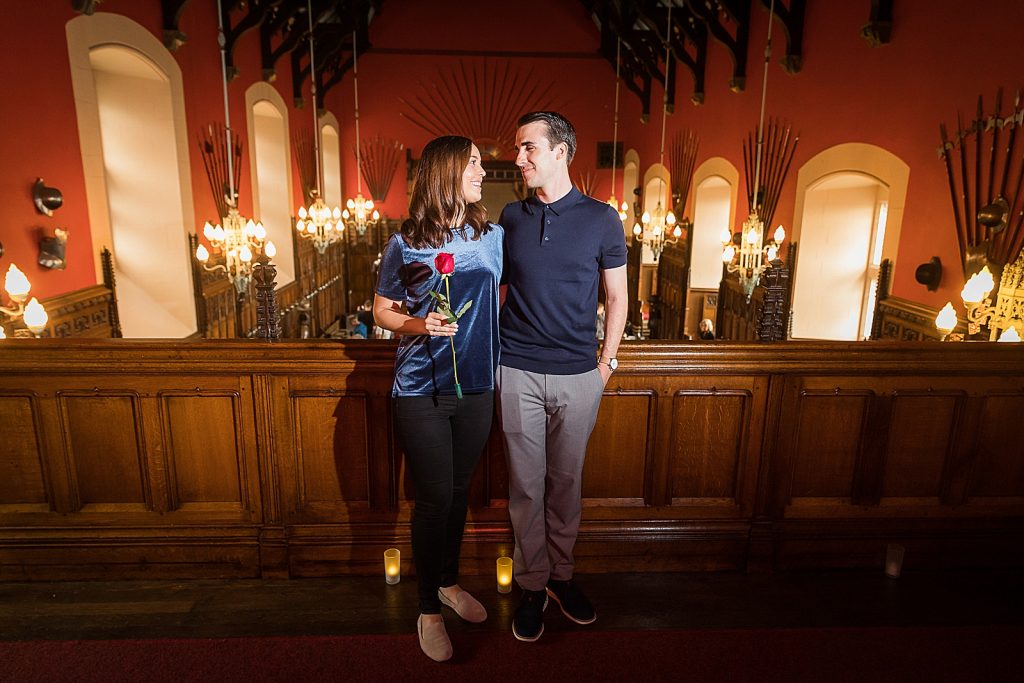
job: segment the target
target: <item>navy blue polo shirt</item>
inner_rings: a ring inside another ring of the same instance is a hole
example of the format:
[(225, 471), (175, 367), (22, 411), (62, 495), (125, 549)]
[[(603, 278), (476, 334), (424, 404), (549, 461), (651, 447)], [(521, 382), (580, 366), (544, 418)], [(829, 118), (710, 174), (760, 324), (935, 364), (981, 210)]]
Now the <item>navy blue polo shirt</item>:
[(535, 197), (506, 205), (499, 221), (505, 231), (505, 264), (503, 282), (508, 285), (500, 320), (501, 365), (542, 374), (580, 374), (596, 368), (596, 311), (601, 270), (623, 266), (628, 258), (622, 224), (616, 210), (606, 203), (587, 197), (574, 187), (567, 195), (550, 204), (545, 204)]

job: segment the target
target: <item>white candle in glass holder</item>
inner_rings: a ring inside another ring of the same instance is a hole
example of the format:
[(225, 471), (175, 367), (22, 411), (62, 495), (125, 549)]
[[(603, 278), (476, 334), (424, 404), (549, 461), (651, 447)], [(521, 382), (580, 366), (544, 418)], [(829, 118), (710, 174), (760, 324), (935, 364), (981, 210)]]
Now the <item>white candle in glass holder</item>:
[(390, 548), (385, 551), (384, 556), (385, 577), (387, 584), (395, 584), (399, 583), (401, 577), (400, 570), (400, 559), (401, 557), (400, 550), (396, 548)]
[(497, 589), (499, 593), (509, 593), (511, 589), (512, 578), (513, 574), (513, 561), (510, 557), (498, 557), (496, 562), (497, 584)]

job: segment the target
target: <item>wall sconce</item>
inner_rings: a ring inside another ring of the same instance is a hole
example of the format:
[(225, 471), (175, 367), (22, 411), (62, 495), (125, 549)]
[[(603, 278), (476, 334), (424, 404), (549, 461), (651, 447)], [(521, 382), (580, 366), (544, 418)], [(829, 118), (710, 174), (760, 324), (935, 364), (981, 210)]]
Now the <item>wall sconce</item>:
[[(961, 294), (967, 312), (968, 336), (978, 335), (986, 325), (989, 330), (988, 341), (1020, 341), (1020, 331), (1024, 329), (1024, 319), (1020, 316), (1024, 310), (1024, 249), (1015, 262), (1004, 267), (994, 306), (989, 296), (996, 285), (991, 272), (986, 265), (966, 282)], [(963, 335), (951, 334), (957, 323), (956, 315), (951, 302), (947, 302), (936, 319), (936, 328), (944, 334), (944, 340), (955, 341), (963, 340)]]
[(32, 190), (33, 201), (38, 212), (49, 217), (53, 215), (53, 211), (61, 207), (63, 203), (62, 193), (59, 189), (46, 186), (42, 178), (37, 178)]
[(66, 244), (69, 232), (60, 228), (56, 228), (53, 236), (46, 236), (45, 233), (40, 236), (39, 243), (39, 254), (37, 262), (42, 266), (47, 268), (63, 270), (66, 266), (65, 256)]
[[(22, 317), (28, 330), (15, 330), (15, 336), (38, 336), (45, 329), (48, 317), (44, 308), (34, 296), (25, 303), (30, 289), (30, 283), (22, 271), (15, 265), (11, 263), (4, 282), (4, 289), (11, 303), (10, 307), (0, 306), (0, 312), (12, 322)], [(0, 325), (0, 339), (7, 337), (4, 328)]]

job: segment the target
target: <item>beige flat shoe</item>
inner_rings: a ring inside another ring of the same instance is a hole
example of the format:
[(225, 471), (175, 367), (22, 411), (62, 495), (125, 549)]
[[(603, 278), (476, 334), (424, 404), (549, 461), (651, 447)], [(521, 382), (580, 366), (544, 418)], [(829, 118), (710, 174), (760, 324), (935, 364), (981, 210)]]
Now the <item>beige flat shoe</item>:
[(473, 623), (480, 623), (486, 620), (487, 616), (486, 610), (481, 603), (466, 591), (463, 590), (458, 593), (454, 601), (450, 599), (439, 589), (438, 594), (440, 601), (445, 605), (451, 608), (464, 620)]
[(451, 658), (453, 653), (452, 646), (444, 625), (443, 621), (424, 621), (422, 613), (417, 620), (417, 626), (419, 642), (422, 651), (434, 661), (442, 662)]

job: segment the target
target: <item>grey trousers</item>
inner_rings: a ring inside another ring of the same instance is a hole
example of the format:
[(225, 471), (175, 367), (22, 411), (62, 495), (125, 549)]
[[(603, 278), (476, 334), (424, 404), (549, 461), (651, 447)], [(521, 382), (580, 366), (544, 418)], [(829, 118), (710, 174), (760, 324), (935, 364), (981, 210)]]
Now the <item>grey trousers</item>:
[(599, 370), (573, 375), (546, 375), (500, 366), (497, 376), (500, 418), (505, 440), (509, 475), (509, 512), (515, 535), (514, 570), (517, 583), (525, 590), (543, 590), (549, 579), (566, 580), (572, 578), (574, 569), (573, 551), (580, 523), (582, 474), (587, 444), (595, 423), (604, 385)]

